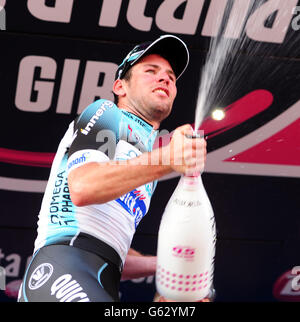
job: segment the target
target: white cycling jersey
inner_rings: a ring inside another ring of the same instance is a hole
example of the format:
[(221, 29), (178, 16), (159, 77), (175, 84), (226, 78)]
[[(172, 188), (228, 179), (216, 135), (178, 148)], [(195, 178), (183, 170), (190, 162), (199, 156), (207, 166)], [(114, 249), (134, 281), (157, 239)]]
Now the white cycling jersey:
[(157, 134), (149, 124), (135, 115), (120, 109), (110, 101), (101, 99), (88, 106), (76, 120), (71, 123), (59, 145), (51, 170), (49, 179), (43, 199), (38, 222), (38, 234), (35, 244), (35, 251), (43, 246), (68, 241), (71, 245), (80, 233), (85, 233), (103, 241), (115, 249), (124, 263), (129, 248), (136, 228), (140, 221), (146, 214), (149, 208), (151, 198), (156, 185), (156, 181), (144, 185), (110, 202), (80, 207), (76, 207), (71, 200), (67, 181), (68, 173), (74, 169), (90, 162), (106, 162), (110, 160), (126, 160), (137, 156), (146, 151), (151, 151)]

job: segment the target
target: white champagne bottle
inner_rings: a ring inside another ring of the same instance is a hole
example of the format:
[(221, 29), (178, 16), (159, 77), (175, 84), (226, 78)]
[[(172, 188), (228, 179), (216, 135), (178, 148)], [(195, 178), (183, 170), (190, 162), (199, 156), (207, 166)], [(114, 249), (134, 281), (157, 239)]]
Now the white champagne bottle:
[(199, 301), (208, 296), (213, 286), (213, 278), (216, 235), (215, 221), (212, 207), (202, 181), (201, 174), (194, 176), (181, 176), (180, 180), (167, 205), (161, 220), (158, 236), (157, 261), (156, 282), (156, 288), (159, 294), (169, 300), (178, 301)]

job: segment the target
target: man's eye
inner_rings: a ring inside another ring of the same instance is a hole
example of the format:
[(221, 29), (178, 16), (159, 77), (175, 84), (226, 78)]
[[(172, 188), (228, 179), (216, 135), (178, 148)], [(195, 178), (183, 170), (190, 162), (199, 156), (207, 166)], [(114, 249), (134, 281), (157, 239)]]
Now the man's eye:
[(154, 73), (156, 72), (152, 69), (149, 69), (145, 71), (148, 73)]

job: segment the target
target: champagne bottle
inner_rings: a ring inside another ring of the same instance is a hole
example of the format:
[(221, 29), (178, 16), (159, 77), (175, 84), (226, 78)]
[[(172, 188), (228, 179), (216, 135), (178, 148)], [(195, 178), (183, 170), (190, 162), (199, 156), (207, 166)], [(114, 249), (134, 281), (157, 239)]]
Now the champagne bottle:
[(160, 223), (158, 237), (157, 260), (156, 283), (157, 292), (167, 299), (177, 301), (199, 301), (209, 296), (213, 287), (213, 277), (216, 234), (214, 214), (211, 204), (203, 184), (202, 179), (200, 174), (192, 176), (182, 175), (166, 207)]

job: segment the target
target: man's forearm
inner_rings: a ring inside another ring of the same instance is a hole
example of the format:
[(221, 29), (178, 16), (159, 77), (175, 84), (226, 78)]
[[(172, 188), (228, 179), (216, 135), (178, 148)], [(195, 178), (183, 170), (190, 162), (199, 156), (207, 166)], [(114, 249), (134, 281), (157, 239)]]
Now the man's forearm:
[(163, 160), (163, 147), (150, 152), (144, 153), (139, 157), (124, 161), (112, 161), (105, 163), (92, 162), (76, 169), (70, 172), (68, 179), (71, 196), (73, 203), (78, 206), (83, 206), (91, 204), (98, 204), (107, 202), (115, 199), (139, 186), (158, 179), (163, 176), (172, 172), (172, 169), (168, 163)]
[(130, 255), (130, 253), (129, 253), (126, 258), (123, 271), (122, 274), (121, 280), (125, 280), (143, 277), (154, 275), (156, 270), (156, 260), (157, 260), (156, 256), (146, 256), (140, 255), (142, 256)]

